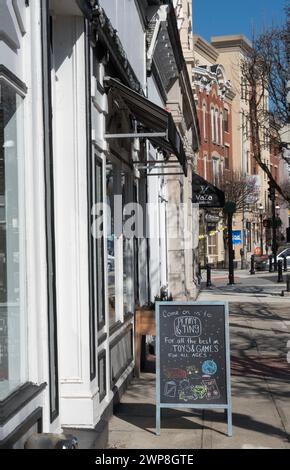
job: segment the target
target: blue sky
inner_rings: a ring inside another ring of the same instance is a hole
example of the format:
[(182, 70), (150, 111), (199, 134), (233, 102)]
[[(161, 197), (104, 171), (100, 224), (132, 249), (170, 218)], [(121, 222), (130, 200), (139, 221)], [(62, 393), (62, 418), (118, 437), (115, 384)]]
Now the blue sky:
[(273, 21), (276, 24), (282, 24), (284, 17), (283, 7), (287, 4), (287, 0), (192, 0), (193, 6), (193, 32), (200, 35), (209, 41), (211, 36), (230, 34), (244, 34), (251, 40), (253, 24), (257, 32), (261, 31), (264, 25), (271, 25)]

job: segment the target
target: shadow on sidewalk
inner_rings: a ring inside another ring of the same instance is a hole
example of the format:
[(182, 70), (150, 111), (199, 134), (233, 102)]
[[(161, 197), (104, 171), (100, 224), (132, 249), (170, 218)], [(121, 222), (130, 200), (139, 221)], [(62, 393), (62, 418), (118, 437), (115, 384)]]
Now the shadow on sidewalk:
[[(114, 414), (120, 419), (141, 429), (151, 434), (155, 435), (156, 417), (156, 408), (154, 404), (146, 403), (133, 403), (121, 403), (118, 407)], [(206, 426), (203, 423), (204, 410), (176, 409), (161, 409), (161, 429), (165, 430), (167, 429), (175, 430), (173, 429), (184, 430), (201, 430), (205, 428), (212, 429)], [(225, 429), (225, 433), (218, 431), (217, 432), (223, 435), (227, 433)]]
[[(284, 430), (277, 427), (271, 424), (260, 421), (251, 416), (247, 414), (237, 413), (233, 412), (233, 427), (236, 428), (244, 429), (250, 432), (261, 433), (259, 434), (275, 437), (282, 438), (289, 441), (289, 438)], [(224, 416), (222, 412), (210, 410), (206, 410), (206, 416), (205, 414), (206, 421), (219, 423), (224, 422)], [(216, 432), (213, 426), (210, 426), (211, 429)]]
[[(285, 361), (284, 357), (274, 356), (268, 356), (246, 355), (241, 357), (231, 356), (231, 371), (233, 376), (239, 376), (251, 378), (256, 377), (256, 378), (273, 379), (281, 381), (285, 381), (285, 385), (290, 383), (290, 365)], [(284, 396), (290, 397), (290, 393), (288, 389)]]
[[(233, 285), (216, 285), (214, 284), (210, 287), (202, 286), (201, 291), (203, 293), (209, 293), (212, 295), (228, 295), (232, 296), (234, 294), (251, 294), (256, 296), (254, 297), (259, 297), (268, 298), (269, 296), (274, 297), (281, 297), (282, 284), (277, 284), (279, 291), (274, 293), (273, 291), (269, 292), (272, 288), (268, 286), (267, 287), (253, 286), (245, 286), (237, 283)], [(273, 285), (273, 289), (274, 288), (276, 285)]]
[[(187, 410), (162, 409), (161, 432), (171, 429), (182, 430), (193, 430), (191, 431), (206, 429), (221, 435), (227, 436), (226, 420), (224, 412), (219, 410), (193, 410), (192, 412)], [(118, 418), (151, 434), (155, 434), (155, 405), (146, 403), (125, 403), (120, 405), (115, 414)], [(260, 421), (247, 414), (233, 412), (233, 424), (234, 428), (244, 429), (248, 431), (252, 431), (269, 436), (287, 438), (286, 433), (281, 429), (271, 424)], [(224, 433), (210, 423), (225, 423), (225, 428)]]
[[(283, 313), (290, 318), (288, 304), (282, 307), (277, 298), (277, 305), (279, 308), (279, 315), (277, 312), (276, 303), (268, 304), (265, 301), (265, 304), (259, 304), (248, 302), (241, 301), (237, 304), (233, 303), (230, 303), (230, 319), (234, 317), (238, 317), (251, 320), (276, 320), (274, 321), (282, 320), (284, 316)], [(231, 321), (231, 323), (231, 329), (233, 326)]]

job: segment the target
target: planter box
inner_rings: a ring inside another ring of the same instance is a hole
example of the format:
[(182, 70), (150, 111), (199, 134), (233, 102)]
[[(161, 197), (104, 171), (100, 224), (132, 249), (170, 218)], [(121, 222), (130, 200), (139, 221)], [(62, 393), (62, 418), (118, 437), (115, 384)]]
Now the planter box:
[(142, 338), (143, 335), (149, 335), (156, 336), (155, 314), (155, 310), (145, 309), (140, 308), (136, 310), (135, 315), (135, 332), (134, 336), (135, 352), (135, 376), (140, 377), (141, 360)]

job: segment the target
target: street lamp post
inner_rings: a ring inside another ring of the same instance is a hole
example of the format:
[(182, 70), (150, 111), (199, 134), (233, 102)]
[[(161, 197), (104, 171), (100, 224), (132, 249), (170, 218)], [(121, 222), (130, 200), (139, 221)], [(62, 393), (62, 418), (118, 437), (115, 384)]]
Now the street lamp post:
[(263, 213), (264, 209), (262, 204), (259, 205), (260, 224), (260, 254), (262, 257), (263, 253)]
[(235, 213), (236, 209), (236, 205), (235, 203), (231, 201), (227, 201), (224, 207), (224, 212), (227, 216), (228, 224), (228, 248), (229, 270), (229, 283), (227, 284), (231, 285), (235, 284), (234, 279), (234, 252), (233, 247), (232, 230), (232, 226), (233, 214)]
[(276, 232), (277, 230), (278, 232), (278, 238), (277, 236), (277, 232), (276, 233), (276, 237), (278, 240), (279, 242), (280, 236), (280, 232), (278, 228), (279, 226), (279, 219), (280, 211), (280, 207), (277, 203), (276, 205), (275, 208), (275, 212), (276, 218), (275, 216), (276, 224)]
[(277, 246), (276, 227), (276, 219), (275, 202), (275, 198), (273, 198), (272, 201), (272, 249), (274, 264), (274, 272), (278, 271), (277, 270)]

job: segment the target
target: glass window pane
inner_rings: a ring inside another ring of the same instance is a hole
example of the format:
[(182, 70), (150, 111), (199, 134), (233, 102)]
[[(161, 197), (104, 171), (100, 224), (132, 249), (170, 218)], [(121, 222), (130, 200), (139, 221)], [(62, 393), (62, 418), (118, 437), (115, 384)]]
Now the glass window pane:
[(99, 398), (100, 402), (103, 400), (106, 395), (106, 358), (105, 354), (101, 354), (98, 359), (98, 368), (99, 388)]
[(27, 379), (26, 368), (26, 328), (24, 274), (25, 261), (24, 256), (24, 246), (25, 242), (24, 229), (23, 178), (24, 174), (23, 135), (23, 114), (22, 99), (9, 84), (2, 80), (0, 84), (0, 400), (2, 400)]
[(227, 109), (224, 109), (224, 131), (227, 132), (229, 131), (229, 113)]
[[(100, 233), (96, 236), (95, 245), (95, 252), (94, 256), (95, 262), (95, 294), (97, 313), (97, 322), (99, 330), (105, 323), (105, 316), (104, 293), (104, 244), (103, 231), (103, 227), (101, 224), (100, 229)], [(95, 164), (95, 204), (101, 204), (103, 201), (103, 188), (102, 165), (102, 161), (97, 160)]]
[[(131, 177), (128, 173), (122, 173), (122, 191), (123, 211), (123, 304), (124, 314), (131, 312), (132, 313), (134, 307), (133, 303), (134, 297), (134, 268), (133, 264), (134, 260), (134, 240), (131, 233), (134, 229), (134, 220), (132, 220), (132, 213), (130, 208), (125, 206), (133, 201), (133, 185)], [(128, 230), (124, 230), (125, 226)]]
[(115, 245), (114, 222), (114, 188), (115, 184), (114, 177), (114, 171), (113, 164), (109, 161), (107, 161), (106, 172), (106, 183), (107, 205), (109, 209), (107, 220), (107, 261), (108, 283), (109, 311), (109, 321), (110, 325), (116, 322), (116, 298), (115, 275)]

